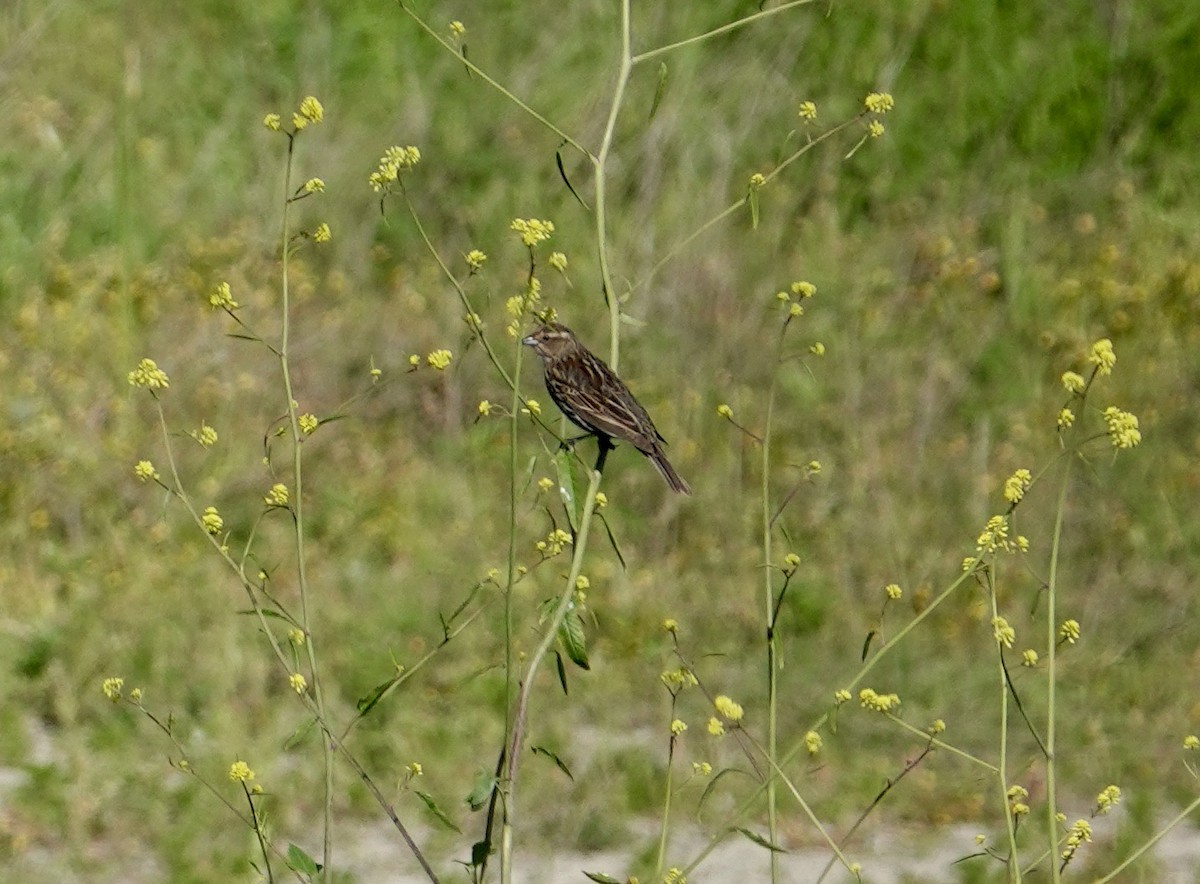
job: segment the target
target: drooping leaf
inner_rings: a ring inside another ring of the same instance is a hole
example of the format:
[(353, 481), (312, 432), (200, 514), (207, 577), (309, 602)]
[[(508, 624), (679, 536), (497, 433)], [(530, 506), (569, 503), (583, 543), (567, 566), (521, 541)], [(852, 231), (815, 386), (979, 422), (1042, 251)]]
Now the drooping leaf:
[(583, 874), (590, 880), (599, 884), (624, 884), (621, 880), (603, 873), (595, 872), (583, 871)]
[(414, 792), (421, 800), (429, 811), (441, 822), (446, 826), (456, 832), (461, 834), (461, 830), (437, 804), (433, 797), (427, 793), (419, 790), (414, 790)]
[(543, 755), (551, 759), (555, 764), (570, 780), (574, 781), (573, 775), (568, 767), (557, 754), (546, 748), (541, 746), (531, 746), (531, 751), (536, 755)]
[(357, 701), (356, 707), (360, 715), (365, 715), (377, 704), (391, 687), (399, 680), (400, 676), (398, 675), (392, 677), (381, 683), (374, 688), (366, 695)]
[(286, 751), (290, 750), (301, 743), (309, 734), (314, 728), (316, 723), (315, 719), (309, 718), (295, 729), (291, 735), (286, 739), (282, 747)]
[(565, 696), (569, 696), (569, 690), (565, 667), (561, 653), (556, 650), (554, 652), (556, 666), (556, 670), (559, 681)]
[(566, 614), (559, 629), (559, 640), (568, 658), (583, 670), (591, 670), (587, 655), (583, 619), (573, 606)]
[(789, 851), (773, 843), (766, 838), (744, 827), (739, 826), (734, 829), (742, 834), (754, 843), (772, 852), (785, 853)]
[(563, 162), (561, 149), (556, 151), (556, 164), (561, 177), (571, 193), (585, 210), (590, 211), (590, 208), (575, 189), (568, 178)]
[(301, 848), (293, 843), (289, 843), (287, 854), (287, 862), (290, 868), (306, 876), (311, 880), (319, 874), (321, 866)]
[(488, 804), (492, 792), (496, 785), (496, 778), (490, 771), (482, 770), (477, 775), (472, 789), (465, 800), (469, 807), (474, 811), (480, 810)]
[(575, 460), (567, 450), (561, 448), (555, 455), (556, 474), (559, 493), (564, 505), (572, 532), (578, 532), (580, 523), (579, 498), (576, 487), (574, 466)]
[(656, 114), (664, 94), (668, 76), (668, 69), (666, 63), (664, 62), (660, 64), (658, 75), (658, 80), (652, 104), (649, 115), (649, 120), (653, 120)]

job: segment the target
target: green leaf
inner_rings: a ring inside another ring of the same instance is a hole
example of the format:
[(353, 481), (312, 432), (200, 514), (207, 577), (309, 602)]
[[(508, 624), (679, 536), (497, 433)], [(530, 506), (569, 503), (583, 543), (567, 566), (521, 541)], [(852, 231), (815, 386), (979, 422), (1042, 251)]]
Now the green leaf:
[(569, 451), (560, 448), (555, 457), (555, 463), (559, 494), (562, 500), (573, 533), (578, 531), (580, 522), (579, 501), (575, 480), (574, 459)]
[(759, 201), (757, 189), (751, 189), (748, 195), (748, 200), (751, 212), (752, 228), (756, 230), (759, 225)]
[(315, 719), (310, 718), (300, 725), (285, 741), (282, 748), (287, 751), (300, 744), (309, 734), (313, 729), (316, 723)]
[(287, 862), (290, 868), (312, 879), (318, 875), (321, 867), (301, 848), (293, 843), (289, 843), (287, 854)]
[(461, 830), (437, 804), (431, 795), (419, 790), (414, 790), (414, 792), (422, 801), (430, 812), (443, 824), (457, 833), (461, 834)]
[(664, 94), (668, 75), (668, 69), (666, 63), (664, 62), (660, 64), (656, 89), (649, 115), (649, 120), (653, 120), (656, 114)]
[(590, 207), (588, 205), (574, 188), (569, 179), (565, 170), (562, 158), (562, 153), (561, 148), (556, 151), (556, 164), (561, 177), (571, 193), (585, 210), (590, 211)]
[[(281, 619), (293, 624), (291, 619), (280, 613), (271, 609), (264, 608), (261, 612), (264, 617)], [(239, 615), (255, 615), (259, 613), (252, 609), (237, 610), (235, 613)]]
[(543, 755), (551, 759), (555, 764), (570, 780), (574, 781), (573, 775), (568, 767), (557, 754), (546, 748), (541, 746), (531, 746), (531, 751), (536, 755)]
[(488, 804), (492, 792), (496, 785), (496, 776), (485, 770), (480, 770), (476, 777), (472, 790), (466, 798), (466, 802), (472, 811), (478, 811)]
[(573, 606), (566, 614), (559, 629), (558, 637), (568, 658), (583, 670), (591, 670), (587, 655), (583, 619)]
[(603, 873), (583, 871), (583, 874), (590, 880), (599, 884), (624, 884), (621, 880)]
[(569, 696), (569, 689), (567, 681), (566, 671), (564, 666), (562, 654), (556, 650), (554, 653), (556, 665), (556, 670), (559, 681), (565, 696)]
[(490, 840), (482, 840), (472, 844), (471, 855), (471, 866), (477, 868), (482, 866), (486, 862), (487, 858), (492, 852), (492, 846)]
[(764, 837), (746, 828), (738, 826), (734, 829), (756, 844), (773, 852), (787, 853), (787, 850), (774, 844)]
[(862, 648), (861, 659), (865, 662), (872, 642), (878, 633), (876, 629), (871, 629), (867, 634)]
[(372, 691), (357, 701), (356, 707), (360, 715), (366, 715), (382, 698), (386, 692), (399, 680), (400, 675), (392, 677), (376, 686)]
[(604, 528), (608, 539), (612, 548), (618, 559), (623, 571), (627, 571), (628, 567), (624, 556), (608, 521), (603, 514), (597, 512), (596, 514)]

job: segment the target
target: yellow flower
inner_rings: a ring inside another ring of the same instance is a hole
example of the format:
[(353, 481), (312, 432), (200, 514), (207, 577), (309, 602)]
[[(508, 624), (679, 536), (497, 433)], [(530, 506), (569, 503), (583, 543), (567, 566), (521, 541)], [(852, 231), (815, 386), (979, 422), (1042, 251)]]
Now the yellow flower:
[(848, 689), (840, 689), (835, 692), (834, 696), (835, 704), (840, 705), (851, 700), (851, 695)]
[(281, 116), (277, 113), (267, 113), (263, 120), (263, 126), (272, 131), (280, 131), (281, 127)]
[(406, 769), (411, 776), (419, 776), (423, 775), (423, 767), (419, 762), (413, 761), (406, 766)]
[(711, 775), (712, 767), (710, 763), (706, 762), (693, 762), (692, 766), (694, 775), (707, 776)]
[(426, 362), (432, 367), (438, 370), (444, 370), (450, 363), (453, 357), (452, 351), (446, 349), (440, 349), (430, 352), (426, 357)]
[(811, 755), (815, 755), (820, 751), (823, 746), (823, 740), (820, 734), (810, 729), (805, 735), (804, 740), (807, 751)]
[(151, 461), (147, 460), (141, 460), (134, 466), (134, 472), (138, 479), (144, 482), (151, 479), (157, 480), (159, 475)]
[(1021, 500), (1032, 481), (1032, 473), (1027, 469), (1017, 469), (1005, 482), (1003, 495), (1006, 501), (1015, 504)]
[(741, 721), (745, 712), (742, 707), (727, 696), (723, 695), (718, 695), (714, 700), (714, 705), (717, 711), (727, 720), (733, 722)]
[(306, 193), (319, 193), (325, 191), (325, 183), (322, 179), (314, 177), (305, 182), (303, 188)]
[(597, 492), (595, 499), (597, 509), (607, 506), (608, 501), (607, 495), (603, 492)]
[(512, 221), (510, 227), (513, 231), (518, 232), (524, 245), (531, 248), (541, 242), (548, 240), (555, 230), (554, 224), (547, 220), (517, 218)]
[(1022, 666), (1029, 667), (1033, 667), (1037, 665), (1039, 661), (1039, 656), (1036, 650), (1030, 648), (1024, 650), (1022, 653)]
[(1072, 644), (1076, 643), (1081, 635), (1080, 625), (1075, 619), (1068, 619), (1062, 623), (1059, 629), (1059, 636), (1060, 640)]
[(214, 308), (224, 309), (230, 311), (237, 309), (240, 305), (232, 298), (230, 285), (226, 282), (221, 282), (209, 296), (209, 303)]
[(576, 589), (579, 591), (585, 591), (590, 588), (590, 581), (588, 577), (584, 575), (579, 575), (576, 579)]
[(288, 631), (288, 637), (290, 642), (295, 646), (299, 647), (305, 645), (306, 637), (305, 632), (299, 628), (293, 628)]
[(901, 705), (901, 701), (897, 694), (880, 694), (870, 688), (864, 688), (859, 693), (860, 705), (864, 708), (883, 713), (895, 711)]
[(716, 407), (716, 412), (720, 417), (732, 420), (733, 413), (731, 408), (728, 404), (722, 403)]
[(224, 527), (224, 523), (222, 518), (215, 507), (210, 506), (205, 509), (201, 517), (202, 526), (206, 532), (212, 535), (219, 534)]
[(803, 315), (804, 311), (803, 306), (797, 303), (792, 303), (789, 308), (789, 316), (793, 318)]
[(681, 736), (687, 729), (687, 724), (679, 719), (674, 719), (670, 725), (670, 731), (673, 736)]
[(487, 255), (483, 252), (477, 249), (473, 249), (466, 254), (465, 259), (469, 267), (473, 271), (478, 271), (487, 260)]
[(798, 554), (791, 552), (784, 556), (784, 565), (786, 569), (794, 570), (799, 565), (801, 560)]
[(811, 121), (815, 119), (817, 115), (817, 107), (815, 103), (811, 101), (803, 101), (799, 107), (798, 115), (806, 121)]
[(752, 190), (757, 190), (764, 186), (766, 182), (766, 179), (764, 175), (760, 173), (755, 173), (750, 176), (749, 185)]
[(1059, 411), (1057, 418), (1057, 426), (1061, 429), (1067, 429), (1074, 423), (1075, 417), (1074, 413), (1070, 408), (1064, 407)]
[(139, 688), (135, 688), (130, 691), (129, 697), (130, 701), (136, 704), (140, 704), (143, 696), (143, 691)]
[(239, 782), (247, 782), (252, 781), (255, 777), (255, 773), (245, 761), (237, 760), (231, 766), (228, 775), (231, 780)]
[(791, 283), (791, 291), (803, 299), (806, 299), (815, 296), (817, 289), (815, 285), (807, 281), (802, 280)]
[(992, 617), (992, 622), (995, 640), (1007, 648), (1011, 648), (1015, 639), (1015, 630), (1009, 624), (1005, 618), (1000, 616)]
[(1136, 447), (1142, 439), (1138, 419), (1134, 414), (1120, 410), (1114, 406), (1110, 406), (1104, 410), (1103, 415), (1113, 447), (1125, 449)]
[(128, 373), (128, 380), (131, 386), (149, 389), (164, 389), (169, 387), (169, 378), (165, 371), (161, 370), (154, 361), (148, 358), (143, 358), (135, 369)]
[(568, 264), (568, 260), (564, 253), (560, 252), (553, 252), (550, 256), (548, 260), (549, 265), (560, 272), (565, 272)]
[(421, 151), (413, 145), (403, 146), (393, 145), (387, 149), (380, 159), (377, 170), (369, 176), (368, 182), (376, 192), (386, 191), (391, 183), (396, 182), (402, 172), (411, 170), (421, 159)]
[(456, 39), (461, 39), (465, 34), (465, 26), (461, 21), (455, 20), (450, 22), (449, 29), (452, 36)]
[(554, 487), (554, 481), (547, 477), (542, 477), (537, 483), (541, 491), (547, 491)]
[(663, 884), (686, 884), (687, 880), (683, 871), (677, 867), (670, 867), (664, 875), (663, 880)]
[(525, 413), (540, 417), (541, 411), (541, 407), (539, 401), (532, 399), (527, 399), (525, 405), (525, 407), (521, 410)]
[(102, 690), (105, 696), (111, 701), (115, 703), (121, 699), (124, 682), (123, 678), (117, 677), (111, 677), (104, 679), (102, 685)]
[(312, 233), (312, 238), (315, 243), (324, 243), (331, 240), (331, 231), (330, 226), (326, 223), (322, 222)]
[(287, 486), (282, 483), (276, 483), (272, 487), (264, 499), (266, 505), (280, 507), (287, 506), (289, 499), (289, 492)]
[(662, 622), (661, 626), (663, 630), (672, 634), (677, 634), (679, 627), (678, 621), (672, 618), (667, 618)]
[(306, 413), (298, 416), (298, 424), (300, 429), (303, 434), (308, 435), (315, 431), (319, 423), (319, 419), (314, 415), (310, 413)]
[(318, 99), (312, 96), (307, 96), (301, 103), (299, 109), (300, 114), (307, 120), (314, 123), (320, 123), (323, 119), (323, 107)]
[(871, 120), (868, 126), (868, 134), (873, 138), (881, 137), (885, 132), (885, 126), (877, 120)]
[(1095, 342), (1089, 350), (1088, 361), (1096, 366), (1097, 375), (1110, 375), (1116, 361), (1116, 357), (1111, 340), (1106, 338)]
[(891, 110), (894, 106), (894, 100), (892, 95), (888, 93), (882, 93), (874, 92), (867, 95), (864, 100), (864, 104), (867, 110), (873, 113), (882, 114)]
[(307, 689), (307, 683), (305, 677), (300, 673), (294, 673), (289, 676), (289, 684), (296, 693), (303, 694)]
[(1086, 383), (1083, 377), (1074, 371), (1067, 371), (1062, 374), (1061, 379), (1061, 383), (1066, 391), (1073, 394), (1079, 394), (1083, 392), (1086, 387)]
[(812, 460), (805, 467), (807, 473), (811, 476), (819, 475), (822, 471), (822, 466), (820, 460)]
[(946, 730), (946, 725), (943, 719), (938, 718), (933, 721), (928, 730), (931, 735), (936, 735), (942, 733)]
[(1107, 814), (1112, 808), (1120, 802), (1121, 794), (1120, 788), (1115, 785), (1109, 785), (1097, 795), (1096, 812), (1099, 815)]
[(721, 721), (715, 717), (710, 717), (706, 725), (706, 728), (709, 734), (715, 736), (722, 736), (725, 732), (725, 728)]
[(203, 447), (210, 447), (218, 441), (218, 434), (215, 429), (203, 422), (199, 429), (188, 433)]
[(885, 592), (889, 600), (899, 600), (902, 596), (903, 592), (901, 587), (897, 583), (892, 583), (885, 586)]
[(1192, 751), (1200, 750), (1200, 736), (1191, 734), (1186, 736), (1183, 742), (1183, 746), (1185, 750)]

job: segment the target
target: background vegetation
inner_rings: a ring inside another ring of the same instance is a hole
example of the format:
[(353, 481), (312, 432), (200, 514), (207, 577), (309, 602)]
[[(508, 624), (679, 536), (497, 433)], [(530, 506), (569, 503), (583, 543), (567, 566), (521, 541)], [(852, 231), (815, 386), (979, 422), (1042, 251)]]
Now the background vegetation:
[[(683, 249), (630, 300), (620, 368), (654, 416), (695, 496), (672, 497), (649, 466), (622, 448), (608, 462), (606, 517), (628, 565), (594, 534), (589, 562), (592, 672), (572, 674), (569, 700), (538, 694), (533, 736), (571, 766), (573, 783), (545, 764), (524, 788), (541, 850), (624, 848), (632, 822), (659, 813), (669, 706), (658, 673), (672, 663), (666, 616), (713, 683), (753, 712), (763, 705), (758, 449), (714, 411), (724, 401), (747, 428), (761, 427), (775, 291), (802, 277), (819, 287), (794, 346), (823, 341), (827, 356), (784, 367), (774, 419), (780, 488), (815, 458), (825, 470), (793, 500), (782, 526), (802, 561), (783, 619), (782, 732), (801, 735), (857, 664), (887, 583), (899, 582), (916, 608), (955, 576), (1010, 472), (1053, 456), (1061, 374), (1099, 337), (1112, 337), (1120, 359), (1107, 398), (1141, 416), (1142, 447), (1077, 472), (1068, 503), (1061, 609), (1081, 622), (1083, 641), (1063, 658), (1060, 734), (1067, 796), (1084, 813), (1103, 785), (1121, 784), (1126, 811), (1088, 861), (1142, 841), (1197, 789), (1179, 766), (1182, 736), (1200, 727), (1196, 688), (1200, 350), (1200, 115), (1192, 73), (1200, 68), (1200, 8), (1172, 2), (928, 3), (839, 3), (803, 8), (671, 54), (660, 108), (656, 66), (636, 70), (614, 142), (609, 233), (617, 285), (643, 280), (672, 246), (744, 193), (748, 176), (779, 161), (803, 100), (816, 101), (823, 123), (854, 115), (871, 90), (896, 95), (885, 134), (846, 159), (858, 131), (819, 147), (762, 190), (759, 226), (741, 212)], [(425, 157), (409, 191), (433, 240), (447, 256), (481, 247), (490, 257), (480, 288), (496, 330), (528, 267), (508, 224), (514, 216), (553, 219), (572, 285), (547, 281), (562, 317), (601, 353), (608, 328), (590, 224), (554, 164), (560, 140), (484, 85), (389, 1), (141, 4), (134, 1), (28, 0), (0, 9), (0, 314), (8, 331), (0, 355), (0, 533), (7, 553), (0, 562), (0, 854), (22, 880), (223, 880), (246, 875), (253, 837), (212, 798), (166, 765), (169, 746), (133, 711), (104, 701), (99, 680), (116, 673), (177, 719), (192, 752), (219, 781), (232, 757), (252, 758), (280, 831), (311, 844), (322, 776), (310, 746), (284, 747), (305, 717), (271, 666), (240, 593), (178, 508), (134, 480), (132, 463), (156, 455), (153, 414), (125, 375), (146, 354), (172, 372), (169, 412), (180, 427), (214, 425), (222, 439), (211, 451), (181, 446), (190, 483), (234, 524), (248, 525), (261, 508), (263, 437), (280, 408), (277, 367), (207, 308), (207, 292), (223, 278), (262, 328), (276, 321), (281, 142), (258, 123), (313, 93), (326, 105), (325, 126), (307, 134), (298, 177), (322, 176), (328, 193), (299, 205), (301, 223), (329, 222), (335, 238), (294, 265), (294, 373), (304, 408), (329, 416), (383, 370), (382, 386), (307, 444), (311, 573), (328, 704), (338, 713), (441, 640), (439, 621), (506, 552), (508, 439), (503, 421), (476, 419), (476, 403), (504, 392), (461, 320), (461, 308), (400, 209), (384, 218), (365, 180), (387, 144), (417, 144)], [(486, 616), (360, 726), (354, 748), (386, 787), (415, 759), (425, 766), (424, 788), (469, 832), (478, 824), (461, 803), (478, 770), (492, 767), (504, 727), (499, 616)], [(568, 132), (595, 146), (607, 116), (618, 38), (614, 3), (419, 4), (435, 28), (463, 18), (471, 59)], [(992, 668), (975, 666), (992, 633), (981, 595), (960, 592), (875, 671), (917, 727), (942, 717), (960, 746), (992, 746)], [(848, 825), (920, 745), (862, 713), (845, 716), (805, 783), (823, 818)], [(950, 821), (985, 824), (987, 784), (962, 762), (936, 755), (889, 795), (875, 822), (938, 832)], [(732, 2), (635, 4), (636, 49), (666, 45), (756, 10)], [(517, 515), (526, 563), (551, 523), (533, 482)], [(564, 571), (552, 562), (523, 585), (524, 649), (536, 644), (530, 616)], [(1031, 497), (1021, 526), (1045, 561), (1055, 499)], [(348, 829), (378, 812), (344, 772), (338, 815)], [(427, 822), (433, 855), (464, 858), (463, 839), (444, 834), (409, 795), (400, 810)], [(450, 371), (406, 373), (409, 354), (454, 350)], [(695, 707), (687, 760), (720, 760)], [(1036, 788), (1040, 760), (1024, 743), (1012, 755)], [(1021, 608), (1036, 607), (1036, 579), (1008, 583)], [(789, 845), (814, 839), (798, 816), (784, 824)], [(582, 189), (590, 170), (566, 153), (566, 174)], [(529, 435), (521, 462), (542, 452)], [(553, 472), (541, 455), (531, 479)]]

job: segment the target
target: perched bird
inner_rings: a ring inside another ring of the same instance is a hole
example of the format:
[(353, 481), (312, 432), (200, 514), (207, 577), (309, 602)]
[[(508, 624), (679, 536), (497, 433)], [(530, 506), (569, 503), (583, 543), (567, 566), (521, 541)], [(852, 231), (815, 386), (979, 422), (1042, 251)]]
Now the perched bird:
[(584, 347), (570, 329), (555, 321), (543, 326), (523, 339), (523, 343), (533, 348), (543, 362), (546, 388), (552, 399), (565, 416), (588, 434), (596, 436), (600, 446), (600, 465), (614, 439), (628, 442), (651, 461), (674, 491), (690, 495), (690, 489), (674, 470), (664, 452), (665, 441), (656, 429), (648, 414), (631, 392), (606, 363)]

